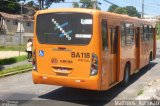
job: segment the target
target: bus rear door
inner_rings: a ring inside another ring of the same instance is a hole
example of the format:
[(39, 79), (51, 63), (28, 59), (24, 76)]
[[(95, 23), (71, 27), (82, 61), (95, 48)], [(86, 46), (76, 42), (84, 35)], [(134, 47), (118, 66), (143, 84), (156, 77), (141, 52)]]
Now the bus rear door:
[(110, 84), (109, 82), (110, 85), (114, 84), (117, 80), (117, 55), (118, 47), (117, 49), (118, 44), (117, 46), (118, 42), (118, 38), (117, 40), (118, 36), (117, 28), (115, 27), (111, 27), (109, 28), (110, 36), (110, 46), (111, 50), (110, 48), (111, 57), (110, 55), (111, 60), (110, 58), (111, 63), (110, 76), (111, 76), (110, 79)]

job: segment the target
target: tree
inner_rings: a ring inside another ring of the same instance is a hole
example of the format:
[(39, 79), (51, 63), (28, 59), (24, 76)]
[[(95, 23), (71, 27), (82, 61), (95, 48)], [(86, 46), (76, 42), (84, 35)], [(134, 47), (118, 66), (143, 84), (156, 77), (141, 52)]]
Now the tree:
[(53, 2), (55, 3), (64, 2), (66, 0), (38, 0), (40, 9), (42, 9), (50, 7)]
[(109, 12), (114, 12), (116, 8), (120, 7), (116, 5), (111, 5), (108, 9)]
[[(5, 0), (0, 0), (0, 11), (3, 12), (9, 13), (12, 14), (21, 14), (21, 4), (19, 2), (22, 0), (9, 0), (3, 1)], [(27, 2), (23, 2), (25, 3), (22, 5), (22, 14), (33, 15), (35, 14), (35, 10), (38, 10), (38, 6), (33, 2), (35, 1), (31, 1)]]
[(82, 3), (81, 8), (91, 8), (89, 9), (93, 8), (92, 1), (90, 0), (80, 0), (81, 5)]
[(138, 17), (140, 18), (141, 16), (141, 14), (137, 11), (135, 7), (131, 6), (126, 6), (125, 8), (127, 12), (127, 13), (129, 16)]
[(116, 5), (113, 5), (109, 7), (108, 11), (111, 12), (112, 12), (120, 14), (126, 14), (133, 17), (140, 17), (141, 16), (139, 12), (138, 12), (134, 6), (132, 6), (120, 7)]
[(20, 13), (20, 8), (21, 10), (20, 4), (15, 1), (17, 0), (10, 0), (6, 1), (0, 0), (0, 10), (1, 12), (12, 13), (17, 14), (15, 13)]
[(26, 4), (29, 6), (33, 7), (34, 5), (34, 1), (30, 1)]
[(75, 8), (78, 8), (79, 6), (78, 2), (73, 2), (72, 6)]
[(120, 14), (127, 14), (127, 10), (125, 8), (119, 7), (117, 8), (116, 8), (114, 12)]
[[(87, 8), (92, 9), (93, 7), (93, 1), (91, 0), (82, 0), (78, 1), (81, 3), (79, 5), (78, 2), (72, 4), (74, 8), (78, 8), (76, 7), (83, 8)], [(101, 9), (98, 4), (97, 2), (96, 7), (99, 11)]]

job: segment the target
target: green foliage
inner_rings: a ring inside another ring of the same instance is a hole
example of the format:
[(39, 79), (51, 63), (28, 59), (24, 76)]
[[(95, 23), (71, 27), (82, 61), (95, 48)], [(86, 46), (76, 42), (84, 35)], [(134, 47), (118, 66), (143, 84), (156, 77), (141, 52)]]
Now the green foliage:
[(139, 12), (138, 12), (134, 6), (118, 7), (120, 6), (115, 5), (111, 5), (108, 10), (110, 12), (112, 12), (120, 14), (126, 14), (133, 17), (139, 17), (140, 19), (141, 16)]
[(140, 12), (139, 14), (135, 7), (131, 6), (126, 6), (125, 8), (127, 12), (127, 13), (129, 16), (138, 17), (140, 18), (141, 16)]
[(160, 40), (160, 21), (156, 23), (157, 33), (157, 39)]
[(157, 40), (160, 40), (160, 35), (157, 35)]
[(24, 12), (27, 11), (25, 7), (25, 5), (27, 5), (34, 8), (35, 9), (39, 8), (42, 9), (50, 7), (50, 6), (53, 2), (57, 3), (59, 2), (63, 2), (66, 0), (28, 0), (30, 1), (26, 0), (0, 0), (0, 11), (3, 12), (15, 14), (20, 14), (21, 8), (20, 3), (18, 2), (22, 1), (26, 1), (25, 2), (22, 8), (23, 10), (22, 12), (25, 14)]
[(127, 12), (125, 8), (117, 7), (119, 8), (116, 8), (114, 12), (120, 14), (127, 14)]
[[(72, 4), (74, 8), (78, 8), (76, 7), (82, 8), (86, 8), (93, 9), (93, 4), (92, 0), (82, 0), (78, 1), (81, 3), (79, 5), (77, 1), (75, 4), (75, 2)], [(97, 3), (96, 7), (99, 11), (101, 9)]]
[(15, 72), (20, 73), (24, 70), (33, 68), (32, 67), (32, 65), (21, 65), (23, 66), (18, 66), (11, 68), (10, 68), (0, 71), (0, 76), (4, 76), (2, 75), (10, 73)]
[(111, 5), (108, 9), (109, 12), (114, 12), (117, 7), (118, 9), (118, 6), (116, 5)]
[(29, 6), (33, 7), (34, 5), (34, 1), (30, 1), (26, 4)]
[(64, 2), (66, 0), (38, 0), (40, 8), (41, 9), (47, 8), (50, 7), (53, 2), (55, 3)]
[(3, 12), (15, 14), (20, 13), (20, 4), (13, 2), (11, 2), (15, 0), (10, 0), (10, 2), (6, 1), (0, 0), (0, 11)]
[(4, 65), (11, 64), (18, 62), (20, 62), (26, 60), (27, 60), (27, 56), (25, 55), (21, 56), (19, 56), (5, 59), (0, 59), (0, 65)]
[(89, 9), (93, 8), (93, 6), (91, 2), (93, 1), (90, 0), (80, 0), (81, 5), (82, 3), (81, 8), (91, 8)]
[(144, 92), (143, 86), (142, 88), (140, 88), (137, 94), (137, 96), (139, 96), (143, 94)]
[(160, 21), (156, 23), (157, 32), (157, 36), (158, 34), (160, 37)]
[[(19, 51), (19, 46), (0, 46), (0, 51)], [(24, 52), (26, 50), (26, 46), (25, 45), (21, 45), (20, 48), (20, 50)]]
[(75, 8), (78, 8), (79, 6), (78, 2), (75, 2), (71, 5)]

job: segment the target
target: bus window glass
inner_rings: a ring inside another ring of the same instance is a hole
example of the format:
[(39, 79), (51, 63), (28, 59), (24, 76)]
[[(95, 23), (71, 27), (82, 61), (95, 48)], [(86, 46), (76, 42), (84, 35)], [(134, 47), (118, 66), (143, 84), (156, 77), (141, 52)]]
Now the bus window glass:
[(107, 20), (102, 20), (101, 26), (102, 24), (102, 30), (101, 28), (102, 32), (102, 42), (103, 50), (109, 49), (108, 48), (108, 40), (107, 27)]
[(125, 31), (125, 24), (123, 23), (121, 23), (121, 45), (124, 46), (125, 44), (125, 38), (126, 40)]
[(153, 27), (151, 26), (149, 26), (149, 39), (152, 40), (153, 38)]
[(148, 26), (146, 25), (142, 26), (144, 27), (144, 34), (143, 37), (145, 38), (143, 38), (145, 41), (148, 40)]
[(37, 20), (36, 25), (37, 25), (36, 32), (39, 43), (46, 44), (52, 44), (69, 45), (88, 45), (92, 37), (93, 16), (91, 14), (79, 13), (48, 13), (46, 14), (41, 14), (37, 16)]
[(126, 23), (126, 44), (133, 44), (134, 42), (134, 25), (129, 23)]
[(121, 26), (121, 42), (122, 46), (127, 45), (135, 44), (134, 43), (134, 25), (130, 23), (122, 23)]
[(112, 27), (114, 28), (110, 28), (110, 39), (111, 49), (111, 53), (115, 54), (116, 52), (117, 54), (117, 37), (116, 28)]
[(144, 41), (144, 29), (143, 31), (144, 27), (142, 25), (140, 28), (141, 37), (141, 41)]
[(147, 24), (146, 30), (147, 30), (146, 34), (147, 32), (146, 36), (146, 39), (149, 40), (149, 26)]

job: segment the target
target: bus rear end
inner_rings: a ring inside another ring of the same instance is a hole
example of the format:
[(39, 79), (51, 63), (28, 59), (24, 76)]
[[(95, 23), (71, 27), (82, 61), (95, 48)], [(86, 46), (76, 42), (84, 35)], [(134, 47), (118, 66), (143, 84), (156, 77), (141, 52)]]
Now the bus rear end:
[(34, 45), (34, 50), (33, 69), (32, 73), (33, 79), (34, 84), (45, 84), (65, 86), (70, 87), (87, 89), (100, 90), (100, 79), (98, 69), (99, 68), (98, 57), (99, 40), (97, 36), (94, 37), (94, 33), (93, 20), (93, 13), (74, 12), (70, 12), (56, 11), (58, 12), (40, 13), (35, 16), (36, 22), (35, 22)]

